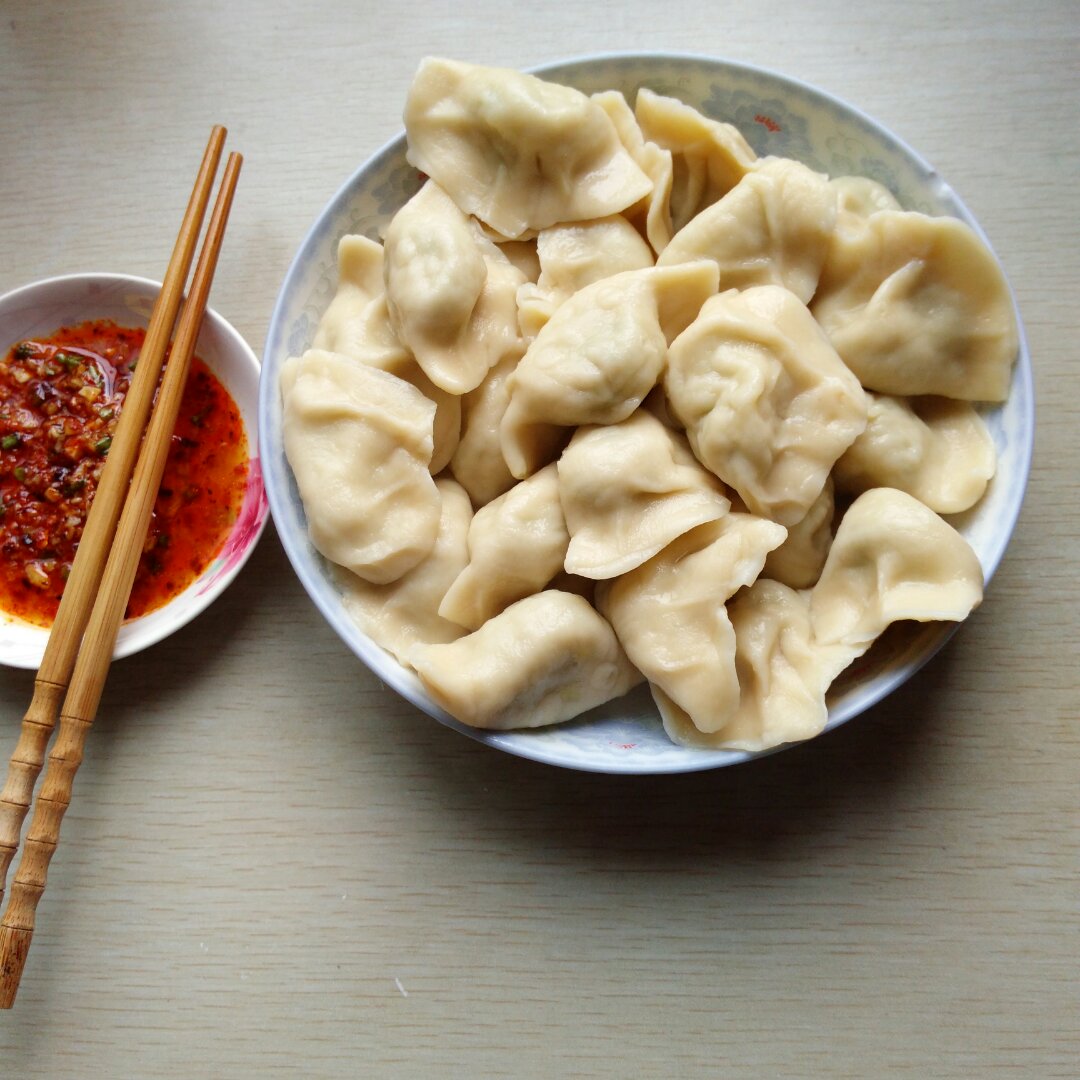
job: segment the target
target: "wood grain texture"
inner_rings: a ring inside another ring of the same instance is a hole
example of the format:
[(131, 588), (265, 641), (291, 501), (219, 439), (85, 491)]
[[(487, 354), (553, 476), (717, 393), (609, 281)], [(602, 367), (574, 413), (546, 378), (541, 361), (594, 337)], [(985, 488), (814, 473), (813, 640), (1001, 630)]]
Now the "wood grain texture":
[[(140, 355), (141, 363), (131, 381), (110, 450), (48, 639), (35, 681), (34, 691), (0, 797), (0, 903), (4, 898), (8, 867), (14, 854), (62, 697), (72, 674), (114, 537), (155, 395), (162, 366), (185, 291), (226, 132), (217, 124), (212, 130), (146, 332)], [(0, 949), (0, 1008), (6, 1007), (2, 988), (7, 969)]]
[[(0, 925), (0, 1009), (10, 1009), (15, 1001), (36, 922), (36, 913), (47, 882), (48, 868), (58, 846), (62, 821), (71, 801), (75, 775), (85, 756), (85, 746), (111, 666), (117, 635), (124, 617), (171, 445), (224, 235), (243, 157), (234, 151), (228, 157), (196, 265), (163, 370), (160, 362), (171, 331), (171, 315), (157, 350), (144, 358), (141, 353), (133, 387), (149, 362), (152, 373), (161, 373), (149, 421), (134, 440), (137, 459), (115, 529), (58, 720), (58, 729), (25, 838), (8, 905)], [(215, 126), (191, 204), (207, 202), (225, 130)], [(183, 294), (188, 258), (178, 267), (175, 254), (165, 281), (181, 279), (174, 288)], [(153, 337), (160, 307), (171, 288), (166, 285), (151, 317), (147, 341)], [(117, 445), (124, 439), (124, 419), (132, 420), (126, 405), (118, 428)], [(62, 612), (60, 611), (46, 650), (47, 660)], [(80, 567), (77, 555), (70, 584), (75, 582)], [(35, 700), (42, 680), (40, 670), (35, 682)], [(177, 245), (179, 251), (187, 230), (187, 220)], [(87, 542), (88, 529), (80, 545), (80, 556)], [(145, 416), (135, 413), (136, 420), (145, 424)]]
[[(0, 1017), (0, 1074), (23, 1077), (327, 1076), (420, 1077), (1075, 1077), (1080, 1056), (1080, 829), (1076, 795), (1080, 772), (1080, 597), (1076, 290), (1080, 284), (1079, 20), (1072, 0), (1012, 3), (738, 0), (718, 7), (673, 0), (661, 9), (632, 0), (542, 6), (310, 3), (111, 3), (7, 5), (0, 14), (0, 291), (66, 270), (99, 269), (158, 276), (186, 195), (174, 148), (198, 147), (218, 119), (247, 160), (211, 302), (260, 350), (278, 285), (305, 230), (348, 173), (398, 129), (404, 92), (419, 56), (431, 52), (517, 66), (598, 50), (658, 48), (709, 53), (785, 70), (861, 106), (932, 160), (983, 223), (1016, 288), (1035, 360), (1040, 425), (1030, 489), (1014, 540), (980, 610), (917, 680), (866, 716), (816, 742), (734, 770), (670, 779), (620, 779), (560, 772), (497, 754), (434, 724), (381, 686), (335, 639), (295, 581), (272, 528), (233, 587), (199, 621), (111, 672), (40, 912), (42, 926), (14, 1013)], [(24, 672), (0, 671), (0, 735), (13, 746), (33, 681)]]

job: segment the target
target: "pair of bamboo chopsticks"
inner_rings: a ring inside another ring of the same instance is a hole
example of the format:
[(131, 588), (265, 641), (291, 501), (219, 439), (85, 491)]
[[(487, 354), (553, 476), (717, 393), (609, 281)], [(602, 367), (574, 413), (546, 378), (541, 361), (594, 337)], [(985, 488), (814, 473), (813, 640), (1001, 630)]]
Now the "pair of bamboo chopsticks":
[[(227, 132), (218, 125), (212, 131), (118, 422), (117, 428), (52, 629), (0, 799), (0, 901), (58, 712), (59, 727), (0, 927), (0, 1009), (13, 1006), (33, 934), (37, 910), (89, 729), (95, 716), (138, 565), (219, 254), (242, 160), (236, 152), (229, 156), (183, 312), (177, 317)], [(155, 390), (175, 324), (176, 334), (155, 403)]]

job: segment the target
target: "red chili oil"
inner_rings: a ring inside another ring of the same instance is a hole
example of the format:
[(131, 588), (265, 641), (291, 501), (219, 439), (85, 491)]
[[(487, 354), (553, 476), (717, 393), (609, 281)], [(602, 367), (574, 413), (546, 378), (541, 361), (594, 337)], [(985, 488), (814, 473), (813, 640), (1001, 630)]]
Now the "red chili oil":
[[(36, 625), (49, 626), (53, 621), (146, 333), (99, 320), (62, 328), (52, 335), (15, 342), (0, 363), (0, 608)], [(240, 412), (226, 389), (199, 358), (194, 357), (127, 612), (129, 619), (161, 607), (198, 577), (220, 551), (242, 506), (249, 453)]]

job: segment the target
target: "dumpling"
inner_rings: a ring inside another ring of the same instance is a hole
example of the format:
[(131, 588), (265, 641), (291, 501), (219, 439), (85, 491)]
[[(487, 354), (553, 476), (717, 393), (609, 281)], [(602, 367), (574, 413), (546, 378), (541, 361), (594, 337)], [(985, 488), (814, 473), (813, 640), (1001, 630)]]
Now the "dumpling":
[(529, 347), (510, 378), (510, 399), (499, 430), (503, 455), (513, 475), (522, 478), (554, 458), (570, 434), (559, 430), (587, 424), (617, 423), (632, 414), (658, 380), (666, 359), (668, 342), (693, 320), (705, 299), (715, 291), (716, 269), (711, 263), (703, 262), (659, 270), (654, 268), (618, 274), (582, 289), (560, 306)]
[(409, 364), (391, 371), (420, 390), (436, 407), (433, 429), (433, 455), (428, 469), (435, 476), (447, 467), (458, 447), (461, 429), (461, 400), (459, 396), (446, 392), (432, 383), (413, 359)]
[(751, 511), (789, 526), (803, 520), (822, 490), (833, 464), (866, 426), (866, 396), (798, 297), (778, 286), (761, 286), (738, 292), (733, 290), (708, 300), (694, 323), (672, 343), (664, 384), (671, 407), (684, 425), (698, 459), (737, 492)]
[(569, 538), (559, 498), (559, 482), (556, 466), (552, 464), (524, 480), (476, 512), (469, 529), (468, 542), (469, 560), (447, 591), (439, 609), (440, 615), (470, 629), (475, 629), (513, 603), (542, 589), (562, 569)]
[(806, 304), (815, 293), (836, 220), (837, 198), (826, 177), (791, 159), (771, 158), (764, 159), (715, 204), (700, 213), (675, 235), (657, 261), (662, 266), (706, 258), (718, 264), (720, 291), (768, 284), (786, 287)]
[(836, 232), (812, 310), (836, 349), (867, 389), (894, 395), (939, 395), (966, 400), (1004, 401), (1018, 347), (1018, 334), (1007, 282), (994, 257), (971, 228), (959, 220), (900, 211), (879, 211), (867, 217), (862, 228)]
[(832, 524), (835, 508), (833, 479), (830, 475), (817, 499), (813, 503), (804, 518), (788, 528), (788, 536), (781, 546), (769, 553), (762, 575), (797, 589), (804, 589), (813, 585), (819, 578), (832, 542)]
[(736, 639), (735, 662), (742, 694), (739, 707), (723, 734), (725, 747), (759, 752), (785, 743), (810, 739), (823, 731), (828, 719), (826, 692), (839, 673), (855, 658), (851, 650), (840, 646), (824, 646), (815, 641), (810, 626), (808, 594), (763, 577), (734, 599), (728, 608)]
[(829, 183), (837, 199), (837, 228), (859, 228), (871, 214), (884, 210), (899, 210), (903, 208), (890, 190), (878, 182), (864, 176), (839, 176), (831, 179)]
[[(535, 229), (525, 230), (522, 234), (512, 237), (507, 236), (487, 223), (475, 217), (470, 218), (475, 225), (481, 236), (493, 243), (510, 258), (509, 251), (505, 250), (508, 245), (515, 244), (529, 245), (534, 243), (539, 230)], [(510, 259), (516, 266), (518, 260)], [(523, 273), (526, 270), (522, 267)]]
[(429, 469), (432, 475), (440, 473), (449, 463), (459, 444), (461, 428), (461, 398), (438, 387), (430, 381), (418, 363), (410, 356), (406, 360), (380, 368), (411, 384), (436, 406), (433, 424), (433, 451)]
[(435, 406), (410, 384), (383, 371), (333, 353), (310, 349), (302, 358), (290, 358), (282, 368), (283, 444), (303, 502), (311, 541), (324, 556), (375, 585), (393, 581), (418, 564), (434, 547), (440, 516), (440, 494), (428, 470), (433, 447), (432, 436)]
[(536, 240), (541, 272), (536, 284), (523, 284), (517, 291), (519, 328), (527, 339), (533, 339), (558, 306), (579, 290), (604, 278), (620, 272), (651, 267), (654, 263), (652, 251), (634, 227), (622, 216), (615, 215), (586, 222), (554, 226), (540, 232)]
[(648, 678), (665, 722), (665, 703), (669, 701), (688, 714), (699, 731), (714, 732), (723, 728), (739, 704), (739, 687), (734, 664), (735, 640), (724, 604), (740, 588), (756, 580), (768, 553), (787, 536), (784, 527), (752, 515), (734, 513), (685, 533), (642, 566), (597, 588), (597, 605), (611, 623), (630, 660)]
[(385, 285), (391, 320), (398, 337), (412, 350), (425, 369), (447, 363), (447, 355), (465, 334), (486, 282), (487, 267), (469, 219), (435, 182), (429, 180), (392, 218), (385, 236)]
[(725, 725), (712, 733), (701, 732), (678, 706), (654, 693), (669, 737), (679, 745), (717, 749), (763, 751), (785, 743), (813, 738), (824, 729), (828, 716), (825, 694), (834, 677), (853, 660), (852, 650), (841, 646), (819, 646), (813, 639), (810, 627), (807, 593), (794, 590), (774, 580), (760, 578), (735, 596), (727, 608), (734, 639), (735, 670), (740, 690), (739, 701)]
[(739, 130), (732, 125), (708, 118), (677, 99), (660, 95), (643, 87), (636, 97), (635, 115), (644, 138), (672, 153), (673, 178), (669, 200), (672, 229), (676, 234), (703, 210), (715, 203), (738, 183), (755, 165), (757, 156)]
[(398, 339), (389, 322), (383, 281), (384, 253), (381, 244), (360, 235), (344, 235), (338, 243), (338, 288), (317, 326), (312, 345), (316, 349), (346, 355), (384, 370), (406, 363), (413, 357)]
[(877, 488), (862, 494), (848, 509), (839, 526), (819, 581), (810, 592), (810, 617), (815, 640), (824, 645), (841, 644), (864, 650), (893, 622), (900, 620), (931, 621), (962, 621), (982, 600), (983, 578), (979, 560), (964, 537), (916, 498), (895, 489)]
[(385, 288), (391, 323), (399, 339), (410, 349), (433, 384), (452, 394), (461, 394), (475, 388), (493, 366), (518, 340), (516, 294), (524, 276), (494, 244), (486, 240), (439, 186), (429, 180), (390, 221), (385, 238)]
[(441, 184), (457, 205), (511, 239), (562, 222), (586, 220), (620, 212), (648, 194), (653, 185), (624, 148), (607, 113), (579, 91), (510, 70), (477, 66), (441, 59), (423, 59), (409, 91), (404, 114), (409, 162)]
[(442, 479), (436, 481), (441, 500), (441, 514), (437, 536), (431, 553), (415, 567), (393, 582), (376, 586), (342, 570), (340, 574), (344, 609), (362, 631), (404, 664), (413, 645), (450, 642), (465, 634), (464, 628), (441, 617), (438, 608), (447, 589), (468, 561), (467, 536), (472, 510), (467, 493), (455, 481)]
[(937, 513), (960, 513), (978, 503), (996, 469), (996, 450), (985, 425), (971, 403), (938, 397), (899, 398), (868, 393), (868, 426), (836, 463), (835, 476), (842, 489), (859, 492), (875, 487), (893, 487), (909, 493)]
[(570, 537), (564, 565), (568, 572), (587, 578), (606, 579), (628, 572), (656, 554), (676, 537), (705, 522), (725, 516), (730, 505), (722, 486), (693, 456), (684, 438), (668, 430), (650, 413), (640, 410), (616, 425), (580, 427), (558, 461), (558, 492)]
[(499, 730), (535, 727), (559, 723), (624, 694), (642, 679), (629, 662), (608, 623), (579, 595), (551, 590), (530, 596), (514, 604), (470, 634), (449, 644), (416, 646), (408, 658), (432, 698), (458, 720), (474, 727)]
[(510, 472), (502, 453), (499, 435), (501, 421), (509, 400), (509, 378), (520, 359), (520, 351), (510, 351), (489, 373), (480, 386), (462, 398), (463, 421), (460, 439), (450, 463), (451, 472), (468, 492), (475, 507), (479, 508), (511, 488), (518, 481)]
[(670, 200), (673, 178), (672, 153), (645, 139), (632, 110), (620, 91), (607, 91), (593, 95), (592, 100), (606, 112), (612, 121), (623, 145), (652, 183), (652, 192), (624, 211), (624, 216), (633, 223), (644, 236), (658, 255), (673, 236), (670, 208)]
[(634, 227), (620, 214), (585, 222), (559, 225), (541, 231), (537, 238), (537, 250), (541, 267), (539, 286), (563, 300), (591, 283), (624, 271), (652, 267), (655, 261), (651, 250)]
[(338, 247), (339, 282), (335, 294), (318, 324), (312, 348), (341, 354), (397, 376), (412, 384), (436, 406), (433, 434), (434, 446), (430, 470), (435, 475), (446, 466), (457, 445), (461, 422), (460, 398), (435, 386), (427, 377), (410, 352), (399, 341), (390, 323), (383, 281), (383, 250), (381, 245), (363, 236), (347, 235), (341, 238)]

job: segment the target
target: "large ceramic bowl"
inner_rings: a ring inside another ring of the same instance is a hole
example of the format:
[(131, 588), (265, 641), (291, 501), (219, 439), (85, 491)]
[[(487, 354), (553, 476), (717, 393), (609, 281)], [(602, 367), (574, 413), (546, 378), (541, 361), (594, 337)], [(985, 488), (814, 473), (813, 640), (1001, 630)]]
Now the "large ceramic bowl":
[[(201, 613), (232, 581), (256, 545), (266, 522), (267, 506), (256, 449), (257, 408), (259, 363), (245, 339), (220, 315), (208, 307), (194, 351), (214, 373), (237, 404), (246, 430), (250, 459), (247, 484), (241, 511), (220, 552), (192, 584), (161, 607), (121, 625), (113, 657), (128, 656), (161, 640)], [(122, 326), (146, 327), (161, 284), (125, 274), (85, 273), (52, 278), (28, 285), (0, 297), (0, 347), (6, 352), (12, 343), (37, 335), (48, 335), (63, 327), (94, 319), (109, 319)], [(49, 632), (0, 611), (0, 664), (31, 669), (39, 667)]]
[[(660, 773), (698, 770), (737, 763), (754, 755), (743, 752), (696, 750), (673, 745), (666, 737), (647, 690), (639, 690), (565, 725), (533, 731), (498, 733), (478, 732), (456, 722), (432, 702), (415, 676), (365, 636), (348, 618), (328, 567), (308, 541), (303, 508), (283, 451), (279, 372), (287, 356), (302, 354), (336, 288), (336, 244), (344, 233), (360, 233), (374, 237), (419, 185), (417, 172), (406, 163), (404, 135), (388, 143), (349, 177), (312, 226), (288, 270), (271, 321), (265, 350), (260, 398), (261, 454), (271, 509), (285, 548), (307, 592), (342, 639), (381, 679), (433, 717), (493, 747), (546, 763), (612, 773)], [(887, 185), (906, 209), (961, 218), (985, 237), (974, 218), (946, 182), (907, 145), (858, 110), (802, 82), (758, 68), (696, 56), (647, 54), (588, 57), (545, 66), (534, 73), (591, 92), (618, 88), (631, 100), (641, 86), (679, 98), (710, 116), (738, 125), (758, 154), (789, 156), (831, 175), (862, 174)], [(979, 506), (955, 522), (975, 549), (988, 581), (999, 564), (1019, 512), (1029, 468), (1034, 422), (1030, 361), (1022, 330), (1019, 355), (1007, 404), (983, 411), (999, 456), (998, 472)], [(950, 623), (894, 627), (837, 682), (830, 693), (828, 730), (867, 710), (916, 672), (945, 642), (955, 628)]]

